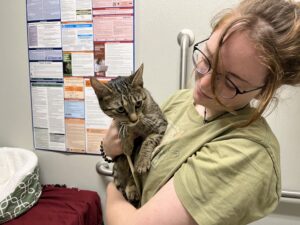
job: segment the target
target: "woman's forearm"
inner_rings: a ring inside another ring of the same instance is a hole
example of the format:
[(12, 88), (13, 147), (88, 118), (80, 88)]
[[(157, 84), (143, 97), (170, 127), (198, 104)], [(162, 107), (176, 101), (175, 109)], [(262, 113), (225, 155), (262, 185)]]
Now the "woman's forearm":
[(126, 200), (113, 183), (109, 183), (107, 189), (106, 210), (106, 224), (109, 225), (133, 225), (134, 223), (134, 218), (136, 214), (137, 210), (137, 209), (130, 204)]
[(169, 225), (195, 225), (197, 224), (183, 206), (177, 196), (175, 190), (173, 183), (173, 179), (171, 179), (145, 204), (141, 208), (137, 209), (127, 202), (121, 193), (117, 190), (116, 186), (112, 183), (109, 184), (107, 188), (106, 218), (106, 225), (156, 225), (160, 224)]

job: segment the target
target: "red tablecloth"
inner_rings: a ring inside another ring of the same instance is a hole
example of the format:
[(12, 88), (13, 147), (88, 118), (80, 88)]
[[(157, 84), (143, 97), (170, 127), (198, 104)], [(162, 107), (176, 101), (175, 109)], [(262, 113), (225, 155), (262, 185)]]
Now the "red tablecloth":
[(42, 195), (38, 201), (38, 203), (25, 213), (19, 217), (5, 223), (3, 225), (102, 225), (102, 217), (100, 199), (97, 193), (92, 191), (82, 190), (71, 188), (59, 187), (51, 185), (48, 185), (43, 187)]

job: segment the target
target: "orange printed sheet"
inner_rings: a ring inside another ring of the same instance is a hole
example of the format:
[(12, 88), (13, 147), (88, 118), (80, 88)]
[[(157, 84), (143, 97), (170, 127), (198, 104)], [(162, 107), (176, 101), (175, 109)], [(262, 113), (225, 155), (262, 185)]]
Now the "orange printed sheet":
[(93, 8), (97, 8), (110, 7), (133, 7), (133, 0), (93, 0)]
[(66, 147), (67, 151), (72, 152), (85, 153), (86, 146), (85, 145), (86, 140), (85, 135), (85, 120), (83, 119), (78, 119), (68, 118), (70, 119), (65, 119), (66, 137)]
[(84, 99), (84, 85), (83, 78), (79, 77), (65, 77), (64, 80), (64, 98), (67, 99)]

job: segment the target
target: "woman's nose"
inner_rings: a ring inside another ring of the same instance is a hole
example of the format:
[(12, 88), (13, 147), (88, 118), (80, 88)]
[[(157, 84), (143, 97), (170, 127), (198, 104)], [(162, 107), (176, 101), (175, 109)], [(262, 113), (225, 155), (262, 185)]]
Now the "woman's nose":
[(202, 90), (206, 92), (207, 93), (211, 93), (212, 88), (211, 87), (211, 76), (209, 73), (208, 75), (200, 77), (197, 80), (198, 83), (199, 81), (199, 84)]

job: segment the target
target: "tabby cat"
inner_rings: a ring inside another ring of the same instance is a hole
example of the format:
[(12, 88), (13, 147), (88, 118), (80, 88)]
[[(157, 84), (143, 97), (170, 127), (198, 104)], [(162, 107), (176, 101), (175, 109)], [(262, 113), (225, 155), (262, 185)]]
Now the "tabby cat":
[[(149, 92), (143, 86), (143, 63), (138, 70), (130, 76), (118, 77), (106, 83), (99, 82), (94, 76), (90, 80), (92, 86), (97, 96), (100, 107), (104, 113), (115, 120), (119, 129), (119, 137), (121, 140), (124, 154), (120, 156), (116, 157), (113, 170), (114, 181), (118, 189), (122, 192), (126, 199), (133, 203), (140, 200), (140, 190), (136, 176), (140, 176), (148, 171), (150, 167), (152, 153), (154, 149), (160, 142), (164, 134), (167, 127), (167, 122), (159, 107), (154, 101)], [(138, 138), (143, 140), (140, 148), (137, 148), (135, 141)]]

